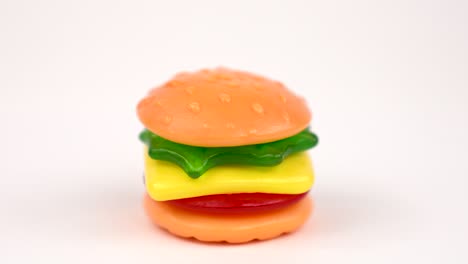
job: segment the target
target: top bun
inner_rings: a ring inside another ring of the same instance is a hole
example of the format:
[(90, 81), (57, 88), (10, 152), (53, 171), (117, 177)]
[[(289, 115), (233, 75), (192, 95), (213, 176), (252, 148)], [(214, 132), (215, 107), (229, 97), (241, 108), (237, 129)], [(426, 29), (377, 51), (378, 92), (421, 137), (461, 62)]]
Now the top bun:
[(303, 99), (297, 96), (287, 89), (283, 84), (254, 74), (222, 68), (217, 68), (213, 70), (203, 70), (191, 73), (180, 73), (171, 80), (164, 84), (151, 90), (147, 96), (140, 101), (137, 108), (139, 117), (143, 124), (152, 132), (162, 137), (175, 142), (189, 145), (210, 147), (237, 146), (270, 142), (289, 137), (298, 133), (307, 127), (311, 119), (311, 115)]

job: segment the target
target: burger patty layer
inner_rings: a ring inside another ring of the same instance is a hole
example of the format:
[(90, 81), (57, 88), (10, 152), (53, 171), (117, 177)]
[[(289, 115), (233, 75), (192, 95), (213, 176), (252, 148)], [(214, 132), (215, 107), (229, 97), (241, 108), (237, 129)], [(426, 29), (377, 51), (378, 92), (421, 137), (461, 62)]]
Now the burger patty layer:
[(165, 203), (181, 208), (198, 212), (219, 213), (255, 213), (284, 208), (296, 203), (305, 197), (308, 193), (296, 194), (277, 194), (255, 193), (241, 193), (239, 194), (226, 194), (212, 195), (189, 198), (165, 201)]

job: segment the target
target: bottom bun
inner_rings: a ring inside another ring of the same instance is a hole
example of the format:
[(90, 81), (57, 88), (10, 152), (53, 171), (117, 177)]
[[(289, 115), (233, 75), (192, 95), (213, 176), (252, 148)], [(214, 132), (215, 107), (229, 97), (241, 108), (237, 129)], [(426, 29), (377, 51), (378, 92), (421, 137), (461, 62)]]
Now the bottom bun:
[(270, 211), (253, 213), (233, 214), (200, 213), (175, 207), (165, 202), (158, 202), (153, 200), (147, 195), (145, 195), (144, 202), (144, 206), (148, 215), (154, 223), (174, 234), (178, 236), (189, 238), (192, 237), (198, 240), (206, 242), (214, 242), (245, 243), (256, 239), (263, 240), (274, 238), (286, 233), (294, 231), (304, 224), (311, 213), (313, 205), (311, 199), (307, 196), (296, 203), (288, 207)]

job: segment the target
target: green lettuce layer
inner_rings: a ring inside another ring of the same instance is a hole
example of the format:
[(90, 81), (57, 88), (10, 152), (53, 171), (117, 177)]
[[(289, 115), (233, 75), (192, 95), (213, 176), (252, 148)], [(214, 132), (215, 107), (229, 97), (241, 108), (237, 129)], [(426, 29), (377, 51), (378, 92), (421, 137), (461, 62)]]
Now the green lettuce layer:
[(170, 141), (159, 136), (148, 130), (144, 130), (140, 135), (140, 139), (148, 148), (148, 154), (152, 159), (168, 161), (176, 164), (186, 172), (188, 176), (195, 179), (199, 177), (209, 169), (219, 165), (232, 164), (258, 166), (272, 166), (280, 164), (288, 155), (309, 149), (317, 145), (318, 141), (318, 137), (307, 129), (293, 136), (277, 141), (261, 144), (232, 147), (200, 147), (181, 144)]

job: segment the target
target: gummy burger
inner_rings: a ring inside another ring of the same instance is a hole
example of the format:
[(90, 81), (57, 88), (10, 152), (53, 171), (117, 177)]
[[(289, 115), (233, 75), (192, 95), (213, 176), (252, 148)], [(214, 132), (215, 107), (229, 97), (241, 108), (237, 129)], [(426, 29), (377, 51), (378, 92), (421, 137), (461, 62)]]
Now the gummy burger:
[(137, 105), (138, 116), (145, 128), (139, 137), (145, 146), (145, 182), (147, 194), (144, 199), (144, 208), (152, 222), (173, 234), (183, 237), (192, 237), (200, 241), (213, 242), (243, 243), (249, 241), (270, 239), (296, 230), (305, 223), (312, 211), (312, 202), (308, 194), (314, 180), (312, 164), (306, 151), (318, 144), (318, 137), (310, 131), (311, 114), (304, 100), (289, 90), (281, 83), (251, 73), (222, 68), (180, 74), (167, 82), (151, 90)]

